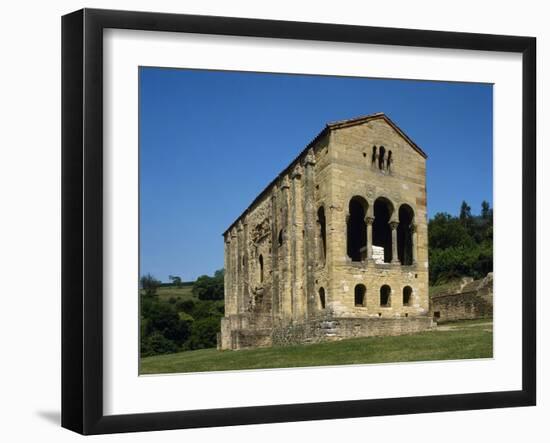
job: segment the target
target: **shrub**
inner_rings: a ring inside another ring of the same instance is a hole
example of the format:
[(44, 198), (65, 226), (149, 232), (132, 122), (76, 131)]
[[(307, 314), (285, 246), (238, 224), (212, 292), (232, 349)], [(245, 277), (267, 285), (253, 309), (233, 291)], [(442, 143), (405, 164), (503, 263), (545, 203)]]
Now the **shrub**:
[(193, 322), (189, 339), (186, 344), (186, 348), (193, 350), (196, 349), (201, 349), (215, 347), (217, 342), (217, 334), (219, 331), (220, 321), (219, 317), (210, 317), (208, 318), (202, 318)]
[(192, 298), (187, 300), (181, 300), (176, 303), (176, 309), (179, 311), (184, 311), (191, 314), (195, 306), (195, 302)]
[(224, 270), (220, 270), (215, 272), (214, 276), (212, 277), (205, 275), (199, 277), (194, 284), (192, 290), (194, 295), (201, 300), (223, 300), (224, 296)]
[(144, 293), (148, 296), (152, 296), (156, 295), (156, 292), (158, 288), (161, 284), (161, 282), (155, 278), (150, 274), (145, 274), (147, 275), (142, 276), (140, 280), (141, 288), (146, 292)]
[(167, 339), (160, 331), (156, 331), (152, 333), (152, 334), (142, 338), (141, 343), (141, 347), (140, 352), (142, 357), (144, 357), (161, 354), (172, 353), (177, 352), (179, 349), (174, 341)]
[(482, 277), (493, 270), (493, 222), (492, 211), (487, 202), (483, 202), (481, 216), (473, 216), (466, 202), (463, 202), (461, 209), (461, 216), (454, 217), (446, 213), (437, 213), (429, 222), (428, 228), (429, 238), (429, 271), (431, 284), (441, 284), (458, 277), (469, 276), (477, 279)]
[(180, 345), (188, 338), (190, 331), (190, 322), (181, 319), (176, 311), (169, 305), (159, 302), (158, 302), (151, 305), (150, 309), (144, 317), (147, 319), (147, 326), (145, 333), (147, 336), (152, 335), (156, 332), (160, 333), (166, 338), (173, 341), (176, 345)]

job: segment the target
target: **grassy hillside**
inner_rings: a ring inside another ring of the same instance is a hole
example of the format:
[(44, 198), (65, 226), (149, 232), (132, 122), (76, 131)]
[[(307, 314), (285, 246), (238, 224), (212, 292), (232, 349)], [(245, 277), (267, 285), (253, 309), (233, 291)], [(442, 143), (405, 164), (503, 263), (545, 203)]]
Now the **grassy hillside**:
[(430, 297), (436, 295), (437, 295), (443, 292), (446, 292), (452, 288), (456, 288), (460, 287), (461, 280), (460, 278), (456, 278), (448, 281), (444, 283), (441, 283), (437, 285), (430, 285), (429, 288), (429, 293)]
[(176, 301), (186, 300), (195, 298), (192, 292), (192, 285), (183, 286), (179, 288), (173, 286), (162, 286), (157, 289), (157, 296), (160, 300), (164, 301), (168, 301), (172, 297), (176, 299)]
[(482, 358), (491, 358), (493, 353), (493, 337), (491, 320), (457, 322), (439, 326), (437, 330), (402, 336), (361, 338), (316, 344), (234, 351), (218, 351), (214, 349), (207, 349), (155, 356), (141, 359), (141, 374), (189, 372), (296, 367), (395, 362)]

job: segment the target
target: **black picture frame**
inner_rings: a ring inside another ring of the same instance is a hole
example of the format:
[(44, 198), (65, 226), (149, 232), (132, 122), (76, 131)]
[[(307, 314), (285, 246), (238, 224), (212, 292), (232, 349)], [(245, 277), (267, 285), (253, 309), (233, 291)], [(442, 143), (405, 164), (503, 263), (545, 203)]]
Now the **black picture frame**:
[[(416, 30), (207, 16), (83, 9), (62, 17), (62, 426), (82, 434), (96, 434), (343, 418), (525, 406), (536, 405), (536, 38), (525, 37)], [(288, 404), (106, 416), (103, 412), (103, 355), (102, 320), (103, 212), (102, 207), (103, 147), (103, 30), (109, 28), (324, 41), (507, 52), (522, 54), (522, 160), (523, 164), (522, 251), (522, 390), (492, 392), (298, 404)]]

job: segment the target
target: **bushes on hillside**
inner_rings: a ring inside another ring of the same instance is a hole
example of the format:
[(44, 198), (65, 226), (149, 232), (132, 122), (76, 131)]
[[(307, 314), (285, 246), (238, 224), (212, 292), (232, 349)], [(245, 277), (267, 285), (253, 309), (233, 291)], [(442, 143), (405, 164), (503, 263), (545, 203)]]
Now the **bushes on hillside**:
[[(209, 277), (207, 286), (199, 284), (198, 288), (210, 288), (205, 292), (194, 292), (197, 296), (202, 295), (202, 299), (193, 299), (179, 300), (172, 296), (167, 300), (157, 297), (156, 291), (152, 294), (145, 291), (141, 293), (141, 338), (140, 349), (142, 357), (175, 352), (186, 350), (202, 349), (216, 346), (216, 337), (220, 327), (220, 322), (224, 312), (223, 291), (223, 271), (218, 271), (213, 277)], [(221, 293), (223, 299), (217, 299)], [(207, 280), (202, 278), (202, 284)], [(221, 280), (221, 288), (218, 286)]]
[(152, 296), (156, 295), (157, 288), (161, 286), (161, 282), (155, 278), (150, 274), (145, 274), (147, 275), (142, 276), (140, 280), (140, 285), (141, 287), (148, 296)]
[(217, 333), (219, 332), (220, 324), (220, 317), (205, 317), (194, 321), (192, 331), (188, 341), (186, 343), (186, 347), (191, 350), (215, 347), (217, 342)]
[(200, 300), (223, 300), (224, 296), (224, 270), (219, 270), (215, 272), (213, 277), (205, 275), (199, 276), (193, 286), (193, 294)]
[(146, 335), (141, 337), (141, 344), (140, 348), (141, 356), (145, 357), (162, 354), (178, 352), (179, 348), (175, 342), (166, 338), (162, 333), (158, 331), (154, 331), (151, 335)]
[(482, 210), (480, 216), (474, 216), (466, 202), (463, 201), (459, 217), (455, 217), (445, 213), (437, 213), (429, 222), (428, 228), (429, 238), (429, 264), (430, 284), (440, 284), (457, 277), (468, 276), (475, 278), (480, 278), (493, 271), (493, 221), (492, 210), (487, 202), (482, 202)]

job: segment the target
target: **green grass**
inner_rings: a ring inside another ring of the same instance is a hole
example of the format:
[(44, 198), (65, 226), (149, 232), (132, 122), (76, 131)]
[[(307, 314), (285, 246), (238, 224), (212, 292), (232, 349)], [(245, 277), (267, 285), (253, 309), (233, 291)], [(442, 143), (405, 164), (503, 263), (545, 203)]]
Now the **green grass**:
[(460, 359), (491, 358), (493, 353), (492, 320), (472, 321), (455, 322), (437, 330), (402, 336), (361, 338), (315, 344), (233, 351), (219, 351), (215, 349), (197, 350), (151, 357), (141, 359), (141, 374), (194, 372), (272, 368), (302, 367), (315, 366), (439, 360)]
[(192, 285), (184, 286), (180, 288), (177, 288), (173, 286), (159, 287), (157, 290), (157, 296), (160, 300), (164, 301), (168, 301), (172, 297), (176, 298), (177, 301), (181, 301), (189, 299), (196, 299), (192, 292)]
[(436, 295), (440, 293), (444, 292), (457, 284), (455, 281), (450, 281), (452, 282), (447, 282), (442, 284), (431, 286), (429, 286), (429, 295), (432, 296)]

